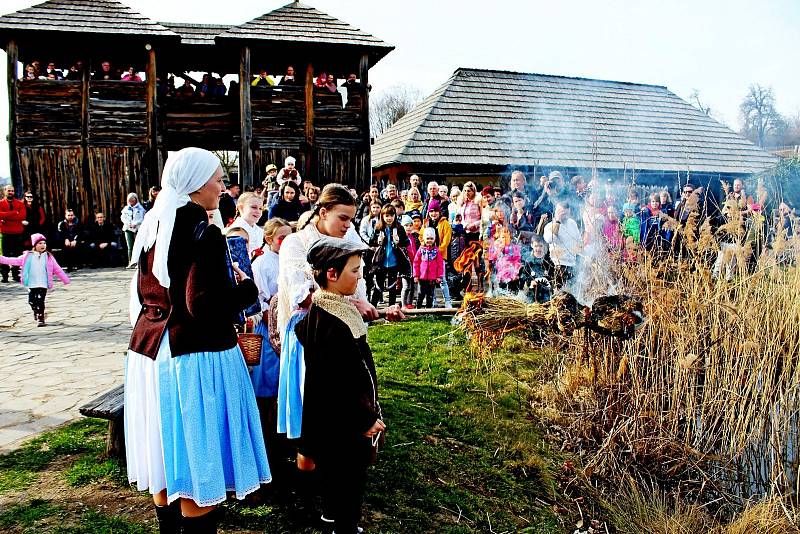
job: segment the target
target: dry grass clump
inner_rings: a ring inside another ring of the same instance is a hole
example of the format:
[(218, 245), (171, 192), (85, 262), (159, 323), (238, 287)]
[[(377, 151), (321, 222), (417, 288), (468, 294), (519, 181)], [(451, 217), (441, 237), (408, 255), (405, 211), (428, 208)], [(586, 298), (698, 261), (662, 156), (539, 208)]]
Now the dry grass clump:
[[(586, 459), (585, 473), (613, 481), (630, 472), (653, 481), (674, 497), (665, 509), (680, 512), (677, 502), (712, 503), (708, 511), (730, 517), (753, 497), (797, 494), (800, 451), (800, 268), (781, 264), (787, 250), (797, 248), (796, 240), (777, 239), (777, 245), (754, 259), (748, 242), (738, 247), (730, 281), (711, 272), (718, 250), (717, 239), (706, 221), (699, 229), (691, 218), (679, 240), (682, 249), (668, 259), (645, 257), (635, 266), (623, 266), (618, 274), (623, 292), (643, 299), (648, 320), (632, 340), (620, 342), (584, 332), (575, 334), (558, 375), (540, 391), (539, 400), (549, 414), (558, 412), (557, 423), (571, 439), (577, 436)], [(677, 527), (656, 532), (697, 532)]]
[(651, 487), (647, 487), (627, 479), (621, 486), (613, 501), (603, 503), (609, 522), (614, 525), (615, 531), (621, 534), (659, 533), (668, 534), (793, 534), (800, 533), (798, 518), (785, 500), (778, 497), (772, 497), (745, 507), (736, 520), (728, 524), (722, 524), (708, 512), (706, 508), (697, 504), (689, 504), (680, 499)]

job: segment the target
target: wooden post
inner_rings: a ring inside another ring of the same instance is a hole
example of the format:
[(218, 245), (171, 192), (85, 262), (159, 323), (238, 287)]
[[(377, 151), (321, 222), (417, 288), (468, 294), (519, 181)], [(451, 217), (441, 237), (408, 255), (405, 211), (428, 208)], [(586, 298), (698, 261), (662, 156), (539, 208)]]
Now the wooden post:
[[(369, 56), (366, 54), (362, 54), (359, 64), (359, 75), (360, 81), (364, 89), (361, 104), (362, 124), (364, 144), (364, 169), (363, 182), (354, 184), (360, 191), (367, 188), (372, 181), (371, 158), (371, 137), (369, 115), (369, 92), (368, 88), (369, 82), (369, 77), (368, 73), (369, 67)], [(354, 178), (358, 181), (358, 176)]]
[(11, 40), (7, 46), (7, 86), (9, 102), (9, 119), (8, 142), (11, 182), (15, 187), (17, 193), (21, 195), (23, 188), (22, 180), (17, 153), (16, 142), (16, 125), (17, 77), (18, 47), (15, 41)]
[(240, 174), (239, 181), (242, 188), (247, 185), (253, 185), (254, 167), (252, 143), (252, 115), (250, 94), (251, 86), (251, 52), (249, 46), (244, 46), (241, 51), (240, 70), (240, 108), (241, 146), (239, 158), (239, 166)]
[(305, 143), (304, 150), (305, 154), (304, 163), (303, 175), (317, 182), (319, 177), (315, 176), (313, 164), (315, 147), (314, 122), (314, 110), (313, 77), (314, 75), (312, 63), (308, 63), (306, 70), (305, 85), (304, 83), (305, 93)]
[[(82, 154), (81, 169), (82, 182), (84, 190), (87, 192), (90, 205), (80, 207), (79, 215), (85, 221), (92, 212), (92, 204), (96, 205), (97, 209), (101, 209), (102, 204), (95, 199), (95, 195), (99, 195), (101, 191), (94, 191), (91, 182), (91, 175), (89, 157), (89, 121), (90, 81), (90, 64), (87, 62), (84, 66), (82, 74), (81, 113), (81, 150)], [(68, 194), (68, 198), (64, 199), (69, 205), (73, 202), (72, 198)], [(108, 181), (114, 178), (109, 176), (101, 178)], [(125, 184), (125, 190), (129, 186)], [(74, 198), (78, 199), (77, 194)]]
[(147, 185), (149, 187), (159, 184), (160, 172), (160, 156), (158, 148), (157, 93), (157, 84), (156, 53), (150, 44), (146, 45), (148, 51), (148, 62), (146, 71), (147, 91), (147, 100), (146, 104), (148, 136), (148, 164), (147, 166), (149, 178)]

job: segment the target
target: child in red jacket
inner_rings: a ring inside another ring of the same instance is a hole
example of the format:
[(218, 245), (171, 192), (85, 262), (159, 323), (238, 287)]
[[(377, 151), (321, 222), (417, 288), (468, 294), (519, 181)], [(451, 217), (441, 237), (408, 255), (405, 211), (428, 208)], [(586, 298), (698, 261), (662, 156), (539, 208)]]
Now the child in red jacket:
[(423, 243), (415, 255), (413, 269), (415, 282), (419, 285), (420, 290), (417, 299), (417, 308), (421, 308), (424, 297), (427, 308), (431, 308), (433, 304), (433, 299), (435, 283), (441, 283), (443, 277), (445, 273), (444, 260), (436, 244), (436, 233), (434, 228), (430, 227), (424, 229), (423, 239)]

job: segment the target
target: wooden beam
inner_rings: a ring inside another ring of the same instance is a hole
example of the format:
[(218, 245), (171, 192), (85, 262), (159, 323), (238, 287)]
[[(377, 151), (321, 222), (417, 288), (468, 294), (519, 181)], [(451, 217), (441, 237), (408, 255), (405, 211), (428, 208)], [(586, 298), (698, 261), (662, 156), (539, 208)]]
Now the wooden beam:
[[(101, 191), (94, 191), (91, 185), (91, 174), (89, 156), (89, 121), (90, 81), (90, 65), (88, 61), (84, 64), (82, 75), (81, 110), (81, 150), (82, 154), (81, 167), (81, 175), (84, 189), (88, 195), (89, 206), (73, 207), (78, 210), (79, 216), (88, 221), (87, 217), (92, 213), (92, 204), (97, 205), (99, 210), (101, 203), (96, 201), (94, 197), (95, 194), (99, 195)], [(108, 176), (101, 178), (110, 181), (114, 177)], [(70, 198), (64, 199), (69, 203), (73, 203)], [(125, 184), (124, 188), (127, 189), (129, 185)]]
[(305, 154), (304, 163), (303, 175), (317, 183), (320, 177), (315, 176), (313, 164), (315, 147), (314, 130), (314, 96), (313, 92), (314, 88), (313, 83), (314, 76), (313, 65), (309, 62), (306, 69), (305, 84), (305, 143), (304, 150)]
[(371, 157), (371, 137), (369, 115), (369, 76), (368, 72), (369, 68), (369, 56), (366, 54), (362, 54), (359, 64), (359, 75), (360, 81), (364, 89), (361, 105), (362, 124), (365, 154), (364, 157), (364, 166), (362, 182), (358, 184), (358, 177), (354, 177), (356, 181), (355, 187), (360, 191), (368, 187), (372, 180)]
[(243, 188), (247, 185), (253, 185), (254, 165), (254, 161), (252, 145), (252, 140), (253, 132), (252, 128), (251, 89), (251, 51), (249, 46), (244, 46), (241, 51), (239, 88), (240, 90), (240, 113), (241, 145), (239, 159), (239, 167), (240, 173), (239, 182)]
[(21, 195), (23, 188), (22, 180), (17, 153), (16, 132), (16, 124), (17, 76), (18, 48), (16, 42), (12, 40), (7, 44), (7, 85), (9, 104), (9, 120), (8, 141), (11, 182), (17, 190), (17, 193)]
[(147, 95), (146, 99), (148, 156), (147, 169), (149, 179), (146, 185), (149, 187), (159, 184), (161, 170), (159, 165), (160, 157), (158, 146), (157, 94), (157, 83), (156, 54), (151, 45), (148, 45), (148, 62), (146, 70)]

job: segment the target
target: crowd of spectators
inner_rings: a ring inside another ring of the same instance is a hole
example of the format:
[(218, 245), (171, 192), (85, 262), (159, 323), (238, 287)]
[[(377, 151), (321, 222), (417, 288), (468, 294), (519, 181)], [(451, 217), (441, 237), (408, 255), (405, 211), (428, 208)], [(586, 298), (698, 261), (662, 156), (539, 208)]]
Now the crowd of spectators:
[[(233, 81), (227, 87), (222, 75), (217, 76), (212, 72), (203, 73), (200, 80), (185, 72), (177, 75), (169, 74), (165, 80), (157, 79), (158, 96), (184, 99), (197, 98), (202, 99), (223, 97), (229, 94), (238, 95), (238, 81)], [(49, 62), (46, 69), (42, 69), (39, 59), (25, 65), (21, 80), (66, 80), (77, 81), (82, 80), (85, 65), (83, 61), (78, 60), (68, 68), (58, 68), (54, 62)], [(341, 89), (346, 95), (348, 102), (353, 101), (352, 97), (363, 92), (365, 88), (358, 80), (356, 74), (351, 73), (341, 85), (337, 85), (337, 78), (331, 73), (322, 72), (313, 81), (314, 91), (336, 93)], [(113, 65), (109, 60), (103, 60), (95, 71), (90, 72), (90, 79), (95, 80), (114, 80), (140, 83), (144, 81), (144, 73), (138, 71), (134, 65), (128, 65), (123, 69)], [(282, 76), (276, 78), (270, 75), (267, 69), (261, 68), (258, 74), (251, 79), (250, 84), (253, 90), (260, 90), (278, 86), (304, 86), (303, 78), (296, 76), (294, 67), (289, 65)], [(176, 79), (182, 80), (181, 85), (177, 84)]]
[[(675, 201), (667, 188), (621, 185), (576, 175), (567, 179), (557, 170), (532, 182), (521, 171), (513, 171), (505, 189), (487, 185), (479, 189), (472, 181), (448, 188), (430, 180), (425, 186), (418, 175), (412, 175), (403, 191), (391, 183), (382, 188), (375, 184), (362, 194), (356, 216), (360, 236), (376, 251), (373, 259), (378, 265), (368, 263), (364, 274), (376, 301), (395, 286), (384, 281), (383, 272), (393, 262), (386, 262), (380, 248), (385, 245), (377, 230), (391, 222), (393, 213), (403, 231), (396, 243), (405, 248), (405, 253), (412, 261), (409, 269), (400, 261), (397, 287), (402, 287), (402, 301), (405, 306), (421, 305), (422, 280), (413, 259), (428, 237), (425, 229), (430, 228), (444, 264), (444, 274), (435, 278), (441, 293), (441, 303), (447, 307), (471, 283), (476, 290), (519, 295), (531, 301), (545, 302), (557, 289), (574, 284), (579, 267), (602, 257), (610, 269), (614, 264), (632, 264), (646, 257), (657, 263), (672, 255), (687, 255), (681, 240), (687, 223), (692, 225), (695, 236), (705, 223), (718, 245), (718, 253), (708, 258), (714, 276), (733, 277), (737, 252), (745, 251), (750, 269), (761, 252), (782, 234), (785, 239), (794, 236), (796, 222), (794, 210), (788, 202), (776, 202), (772, 207), (762, 186), (751, 195), (746, 192), (743, 180), (737, 179), (718, 196), (710, 195), (706, 189), (686, 181)], [(479, 243), (470, 250), (480, 256), (472, 270), (464, 274), (454, 269), (457, 258), (475, 242)]]
[[(439, 304), (449, 308), (470, 283), (478, 290), (520, 294), (532, 301), (544, 301), (573, 278), (580, 263), (600, 246), (612, 262), (636, 262), (645, 254), (655, 259), (683, 252), (679, 229), (691, 221), (698, 228), (706, 219), (713, 228), (720, 251), (713, 261), (714, 276), (733, 276), (733, 250), (746, 245), (752, 260), (782, 232), (786, 238), (795, 236), (794, 208), (786, 201), (766, 209), (763, 190), (748, 195), (742, 180), (736, 179), (720, 201), (711, 202), (704, 188), (684, 182), (675, 201), (667, 189), (618, 186), (578, 175), (567, 180), (556, 170), (533, 183), (521, 171), (514, 171), (505, 190), (489, 185), (479, 188), (473, 181), (450, 187), (412, 175), (402, 191), (395, 184), (373, 185), (364, 192), (350, 191), (358, 201), (352, 228), (372, 250), (365, 257), (364, 275), (372, 304), (400, 302), (405, 307)], [(310, 178), (302, 176), (293, 157), (286, 157), (282, 167), (268, 164), (263, 184), (243, 190), (237, 183), (230, 184), (220, 200), (219, 214), (213, 220), (224, 228), (236, 223), (254, 236), (253, 253), (263, 245), (255, 230), (275, 218), (294, 224), (315, 207), (321, 191)], [(114, 224), (101, 212), (85, 228), (70, 209), (55, 229), (54, 249), (59, 250), (68, 271), (84, 265), (110, 265), (124, 261), (124, 248), (130, 252), (138, 229), (160, 190), (154, 186), (143, 203), (135, 193), (130, 193)], [(18, 232), (23, 247), (24, 237), (44, 230), (45, 213), (29, 191), (22, 200), (0, 212), (9, 214), (13, 207), (22, 208), (24, 223), (5, 222), (3, 234)], [(468, 273), (456, 272), (455, 261), (474, 243), (479, 259)], [(243, 224), (241, 198), (247, 199), (248, 219)], [(6, 247), (15, 248), (17, 237), (6, 237)], [(12, 199), (15, 190), (6, 188), (6, 196)]]

